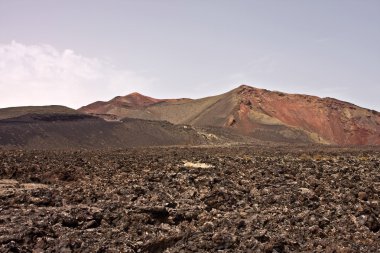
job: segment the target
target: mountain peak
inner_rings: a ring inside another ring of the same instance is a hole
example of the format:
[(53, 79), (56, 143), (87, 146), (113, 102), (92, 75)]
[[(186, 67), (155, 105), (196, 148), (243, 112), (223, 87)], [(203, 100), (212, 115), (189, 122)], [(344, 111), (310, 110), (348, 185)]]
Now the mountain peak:
[(248, 85), (242, 84), (241, 85), (234, 89), (233, 91), (237, 91), (248, 90), (253, 90), (258, 88), (256, 88)]
[(135, 96), (142, 97), (146, 97), (146, 96), (138, 92), (133, 92), (125, 96)]
[(118, 96), (111, 100), (112, 102), (121, 103), (125, 105), (132, 106), (146, 106), (154, 104), (161, 101), (162, 100), (143, 95), (137, 92), (133, 92), (125, 96)]
[(243, 92), (248, 91), (246, 92), (259, 91), (268, 91), (270, 90), (255, 87), (244, 84), (243, 84), (239, 86), (233, 90), (231, 91), (235, 91), (240, 93)]
[(242, 84), (236, 89), (254, 89), (254, 87), (244, 84)]

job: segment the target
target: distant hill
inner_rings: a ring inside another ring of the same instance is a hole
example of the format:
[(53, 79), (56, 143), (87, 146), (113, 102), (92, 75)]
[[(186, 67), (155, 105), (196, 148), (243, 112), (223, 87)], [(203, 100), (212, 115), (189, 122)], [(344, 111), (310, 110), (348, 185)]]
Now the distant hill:
[(2, 119), (13, 118), (24, 115), (29, 114), (47, 114), (51, 113), (62, 114), (79, 114), (81, 113), (76, 110), (68, 107), (57, 105), (52, 105), (48, 106), (26, 106), (18, 107), (0, 108), (0, 120)]
[(117, 97), (107, 102), (96, 102), (78, 109), (80, 112), (98, 116), (108, 119), (121, 119), (125, 117), (152, 120), (164, 120), (176, 124), (185, 124), (197, 126), (221, 127), (242, 135), (249, 136), (256, 139), (275, 142), (298, 142), (303, 143), (307, 142), (344, 145), (380, 145), (380, 113), (345, 102), (330, 98), (321, 98), (314, 96), (295, 94), (290, 94), (242, 85), (231, 91), (220, 95), (198, 99), (157, 99), (145, 96), (137, 93), (133, 93), (123, 97)]

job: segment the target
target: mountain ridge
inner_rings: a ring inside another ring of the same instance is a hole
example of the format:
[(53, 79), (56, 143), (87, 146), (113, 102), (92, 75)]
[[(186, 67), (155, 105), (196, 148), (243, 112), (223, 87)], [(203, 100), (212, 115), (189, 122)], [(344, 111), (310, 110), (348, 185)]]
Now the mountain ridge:
[(380, 145), (380, 112), (360, 107), (351, 103), (332, 98), (324, 98), (301, 94), (291, 94), (252, 87), (247, 85), (242, 85), (234, 89), (219, 95), (196, 99), (183, 98), (175, 99), (156, 99), (136, 92), (123, 96), (118, 96), (108, 101), (98, 101), (76, 110), (60, 105), (11, 107), (0, 109), (0, 147), (33, 148), (55, 149), (60, 148), (117, 148), (164, 145), (216, 145), (257, 144), (261, 145), (284, 144), (324, 144), (344, 146), (357, 145)]
[(301, 131), (316, 143), (346, 145), (380, 145), (380, 114), (376, 111), (360, 107), (351, 103), (332, 98), (322, 98), (315, 96), (300, 94), (291, 94), (252, 87), (247, 85), (241, 85), (236, 88), (223, 94), (197, 99), (157, 99), (145, 96), (138, 93), (132, 93), (123, 97), (117, 97), (106, 102), (98, 102), (82, 107), (78, 111), (99, 116), (103, 114), (114, 115), (115, 119), (121, 119), (125, 117), (153, 120), (166, 120), (174, 124), (187, 124), (197, 126), (209, 126), (227, 128), (244, 135), (260, 138), (275, 128), (281, 128), (282, 135), (291, 135), (295, 132)]

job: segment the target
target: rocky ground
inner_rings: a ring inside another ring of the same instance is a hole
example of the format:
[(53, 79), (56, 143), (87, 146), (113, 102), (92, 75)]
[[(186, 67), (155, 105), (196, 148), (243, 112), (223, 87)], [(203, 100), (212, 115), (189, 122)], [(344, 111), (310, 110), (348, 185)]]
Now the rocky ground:
[(273, 148), (247, 147), (223, 148), (157, 148), (110, 151), (0, 151), (0, 252), (231, 252), (380, 252), (380, 151), (375, 149), (359, 150), (324, 148)]

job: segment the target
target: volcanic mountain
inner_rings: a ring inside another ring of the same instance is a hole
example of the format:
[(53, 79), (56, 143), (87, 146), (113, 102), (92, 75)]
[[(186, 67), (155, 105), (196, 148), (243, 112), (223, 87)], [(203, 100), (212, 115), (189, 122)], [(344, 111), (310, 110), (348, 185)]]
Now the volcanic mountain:
[(331, 98), (322, 98), (314, 96), (295, 94), (290, 94), (242, 85), (231, 91), (220, 95), (198, 99), (157, 99), (134, 93), (121, 97), (117, 97), (107, 102), (96, 102), (78, 109), (80, 112), (98, 116), (108, 119), (120, 120), (126, 117), (150, 120), (166, 121), (176, 124), (185, 124), (195, 126), (224, 128), (241, 135), (248, 136), (261, 140), (279, 142), (307, 142), (342, 145), (380, 145), (380, 112), (359, 107), (350, 103)]

